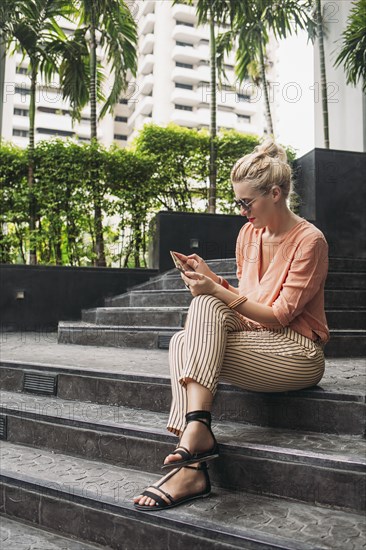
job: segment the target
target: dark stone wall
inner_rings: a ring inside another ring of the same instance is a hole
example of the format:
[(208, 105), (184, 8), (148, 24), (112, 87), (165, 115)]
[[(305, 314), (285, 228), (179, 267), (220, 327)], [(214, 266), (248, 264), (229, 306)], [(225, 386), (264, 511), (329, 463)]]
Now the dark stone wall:
[[(5, 331), (40, 330), (56, 330), (59, 320), (78, 320), (81, 316), (81, 309), (102, 306), (104, 302), (104, 298), (123, 293), (130, 287), (143, 282), (158, 273), (154, 270), (141, 269), (93, 268), (17, 265), (0, 265), (0, 274), (1, 291), (0, 295), (1, 330)], [(18, 292), (24, 292), (24, 299), (15, 297)]]
[(365, 182), (366, 166), (366, 153), (321, 149), (316, 148), (300, 158), (296, 164), (296, 189), (301, 198), (300, 215), (312, 222), (323, 231), (329, 244), (330, 256), (337, 257), (349, 257), (366, 258), (366, 248), (364, 244), (366, 240), (366, 186)]
[(201, 214), (178, 212), (169, 212), (163, 211), (158, 213), (152, 222), (153, 239), (151, 244), (149, 260), (150, 266), (156, 268), (160, 271), (165, 271), (174, 267), (168, 250), (174, 250), (188, 255), (195, 253), (207, 260), (212, 259), (220, 259), (235, 258), (236, 239), (241, 227), (247, 222), (247, 218), (239, 215)]

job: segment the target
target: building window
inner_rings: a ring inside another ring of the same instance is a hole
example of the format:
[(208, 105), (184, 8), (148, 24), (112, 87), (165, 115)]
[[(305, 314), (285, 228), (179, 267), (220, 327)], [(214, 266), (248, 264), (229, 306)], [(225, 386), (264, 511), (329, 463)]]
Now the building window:
[(249, 123), (251, 122), (251, 116), (247, 115), (238, 114), (237, 116), (239, 120), (245, 121)]
[(57, 129), (43, 128), (37, 128), (37, 132), (41, 134), (50, 135), (67, 136), (69, 137), (74, 136), (74, 132), (70, 131), (66, 131)]
[(59, 109), (48, 107), (41, 106), (36, 109), (40, 112), (41, 112), (49, 114), (62, 115), (70, 115), (70, 113), (68, 110), (64, 109)]
[(193, 23), (189, 23), (184, 21), (177, 20), (176, 23), (177, 25), (181, 25), (189, 27), (194, 28), (194, 24)]
[(77, 136), (78, 140), (88, 142), (90, 142), (90, 138), (81, 136)]
[(119, 102), (121, 104), (127, 105), (128, 104), (128, 100), (124, 98), (122, 99), (120, 99)]
[(176, 82), (175, 85), (176, 88), (180, 88), (189, 90), (193, 90), (193, 85), (185, 84)]
[(240, 101), (250, 102), (251, 98), (251, 96), (247, 94), (243, 94), (239, 93), (237, 95), (237, 99)]
[(189, 69), (193, 69), (193, 64), (186, 63), (180, 62), (176, 62), (176, 67), (186, 68)]
[(25, 130), (18, 129), (14, 128), (13, 131), (13, 136), (28, 137), (29, 135), (29, 131)]
[(120, 122), (127, 123), (128, 121), (128, 117), (122, 116), (116, 116), (115, 119), (116, 122)]
[(178, 110), (193, 111), (193, 107), (185, 105), (177, 104), (175, 104), (174, 108)]
[(117, 140), (127, 141), (127, 137), (126, 135), (118, 134), (114, 134), (114, 139)]
[(14, 108), (14, 115), (23, 116), (25, 117), (29, 115), (29, 110), (26, 109)]
[(201, 45), (209, 45), (209, 40), (207, 39), (201, 39), (199, 43)]
[(30, 89), (22, 86), (16, 86), (15, 88), (15, 92), (16, 94), (25, 95), (30, 95)]
[(176, 41), (176, 45), (178, 46), (187, 47), (193, 47), (193, 44), (191, 43), (179, 41)]
[(28, 73), (28, 69), (26, 67), (18, 66), (16, 68), (16, 73), (19, 74), (23, 74), (23, 75)]

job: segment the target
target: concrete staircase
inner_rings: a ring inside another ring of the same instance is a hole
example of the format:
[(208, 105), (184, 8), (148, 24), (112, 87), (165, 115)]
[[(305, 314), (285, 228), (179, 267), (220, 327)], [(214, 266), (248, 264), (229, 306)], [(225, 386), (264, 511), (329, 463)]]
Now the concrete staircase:
[[(137, 512), (132, 505), (131, 498), (159, 478), (162, 460), (177, 442), (165, 429), (170, 400), (167, 345), (172, 334), (182, 326), (189, 301), (189, 294), (173, 271), (131, 290), (128, 294), (108, 300), (105, 308), (84, 311), (82, 323), (60, 323), (59, 344), (40, 343), (39, 349), (25, 344), (18, 353), (4, 351), (0, 364), (1, 406), (0, 420), (1, 486), (0, 512), (8, 518), (43, 528), (38, 539), (55, 532), (70, 538), (67, 546), (43, 546), (49, 550), (56, 548), (87, 548), (152, 550), (192, 548), (198, 550), (260, 549), (307, 550), (321, 549), (358, 550), (366, 547), (365, 518), (366, 477), (365, 412), (365, 381), (361, 342), (364, 311), (364, 262), (333, 260), (327, 287), (328, 313), (334, 311), (332, 332), (337, 344), (332, 353), (343, 350), (344, 356), (327, 357), (326, 374), (319, 386), (302, 391), (277, 394), (260, 394), (221, 384), (215, 401), (213, 428), (220, 446), (220, 458), (209, 466), (213, 486), (212, 496), (175, 509), (157, 513)], [(213, 269), (233, 278), (233, 261), (211, 262)], [(345, 301), (345, 287), (352, 304)], [(352, 318), (356, 326), (350, 327), (347, 320)]]
[[(59, 322), (59, 342), (86, 345), (167, 349), (172, 335), (183, 327), (191, 297), (190, 293), (186, 290), (178, 273), (175, 269), (135, 287), (130, 292), (105, 300), (105, 307), (83, 310), (81, 322)], [(331, 330), (331, 339), (326, 348), (326, 356), (331, 357), (349, 357), (366, 356), (365, 338), (366, 330), (366, 260), (331, 258), (329, 274), (326, 285), (325, 299), (328, 324)], [(208, 263), (215, 272), (224, 276), (232, 284), (237, 285), (234, 260), (215, 260)]]

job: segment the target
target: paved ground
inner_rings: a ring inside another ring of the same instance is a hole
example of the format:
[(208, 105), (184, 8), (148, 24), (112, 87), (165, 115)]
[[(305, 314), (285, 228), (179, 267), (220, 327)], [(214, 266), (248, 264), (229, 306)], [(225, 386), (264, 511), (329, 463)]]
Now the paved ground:
[[(130, 348), (126, 349), (120, 348), (57, 344), (57, 333), (0, 333), (0, 358), (4, 361), (19, 361), (23, 362), (58, 365), (77, 368), (84, 367), (96, 371), (114, 373), (140, 374), (160, 376), (169, 376), (168, 352), (164, 350), (149, 350)], [(330, 386), (334, 389), (353, 391), (364, 394), (366, 390), (366, 363), (365, 358), (350, 359), (346, 358), (326, 360), (326, 372), (319, 386), (326, 388)]]
[[(68, 539), (50, 532), (44, 531), (23, 523), (17, 522), (4, 517), (0, 517), (0, 546), (1, 550), (96, 550), (102, 547), (91, 545)], [(103, 550), (109, 550), (105, 546)]]

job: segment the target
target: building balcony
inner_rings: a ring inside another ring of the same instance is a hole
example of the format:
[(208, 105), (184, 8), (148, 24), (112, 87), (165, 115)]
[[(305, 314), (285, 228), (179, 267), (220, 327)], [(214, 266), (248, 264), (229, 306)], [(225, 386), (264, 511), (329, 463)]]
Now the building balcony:
[(190, 106), (195, 106), (200, 103), (200, 99), (196, 92), (192, 90), (190, 90), (179, 88), (174, 88), (172, 95), (172, 102), (178, 104)]
[[(217, 127), (230, 128), (235, 128), (237, 123), (237, 116), (232, 112), (222, 112), (218, 111), (216, 119)], [(196, 110), (196, 118), (198, 126), (210, 126), (210, 109), (202, 107)]]
[(145, 124), (151, 124), (152, 122), (152, 118), (147, 116), (138, 116), (135, 121), (134, 128), (134, 132), (138, 133), (137, 132), (142, 129)]
[(192, 6), (187, 5), (178, 3), (171, 8), (173, 18), (179, 21), (180, 20), (187, 21), (185, 22), (196, 24), (197, 20), (195, 13), (195, 8)]
[[(64, 131), (73, 131), (72, 125), (72, 121), (71, 116), (59, 114), (53, 114), (47, 113), (37, 112), (36, 119), (36, 126), (43, 128), (49, 128), (56, 129)], [(89, 133), (91, 129), (88, 127)]]
[(180, 24), (177, 24), (174, 29), (172, 35), (173, 39), (177, 41), (187, 42), (189, 43), (196, 44), (199, 42), (200, 38), (196, 28)]
[(210, 59), (210, 49), (209, 44), (204, 43), (206, 44), (198, 44), (197, 49), (198, 53), (199, 52), (201, 60), (202, 59)]
[(135, 109), (129, 118), (128, 123), (129, 128), (133, 128), (135, 124), (137, 118), (142, 115), (148, 115), (152, 112), (153, 106), (153, 100), (152, 96), (142, 96), (142, 94), (135, 103)]
[(150, 94), (153, 88), (154, 80), (153, 74), (149, 74), (145, 76), (140, 80), (139, 81), (137, 85), (137, 92), (146, 95)]
[(13, 126), (18, 129), (23, 130), (29, 130), (29, 117), (20, 116), (14, 115), (13, 120)]
[(152, 54), (146, 54), (142, 59), (140, 67), (140, 72), (145, 75), (151, 73), (152, 73), (154, 65), (154, 55)]
[(235, 129), (240, 132), (247, 133), (255, 133), (254, 130), (253, 124), (248, 121), (242, 120), (238, 118), (237, 119), (237, 123), (236, 121)]
[(175, 82), (180, 82), (186, 84), (197, 84), (200, 80), (197, 70), (181, 67), (175, 67), (172, 72), (172, 80)]
[(173, 60), (185, 63), (189, 63), (193, 64), (197, 63), (201, 60), (201, 56), (199, 52), (193, 47), (187, 46), (175, 46), (172, 52), (172, 56)]
[[(239, 114), (245, 114), (250, 115), (255, 114), (258, 110), (257, 102), (246, 101), (238, 98), (237, 91), (224, 88), (222, 89), (217, 89), (216, 95), (217, 105), (226, 107), (234, 111)], [(211, 99), (211, 89), (210, 84), (205, 84), (198, 86), (197, 91), (201, 102), (209, 104)]]
[(155, 23), (155, 14), (153, 13), (148, 13), (139, 21), (139, 25), (140, 29), (139, 30), (140, 34), (145, 35), (146, 35), (153, 32)]
[(154, 13), (155, 5), (155, 0), (144, 0), (144, 2), (139, 2), (139, 5), (143, 4), (142, 5), (142, 10), (141, 15), (145, 15), (150, 13)]
[(153, 53), (155, 40), (154, 34), (150, 33), (146, 35), (145, 35), (142, 40), (139, 49), (139, 53), (142, 54), (151, 54)]
[(192, 128), (197, 127), (197, 120), (196, 113), (191, 111), (186, 111), (182, 110), (174, 109), (170, 117), (170, 121), (178, 125)]
[(211, 75), (210, 72), (210, 66), (208, 65), (202, 65), (204, 64), (197, 66), (197, 74), (199, 78), (199, 81), (206, 82), (210, 82)]

